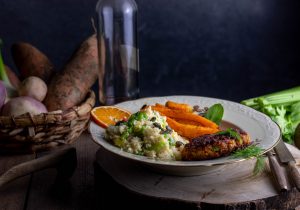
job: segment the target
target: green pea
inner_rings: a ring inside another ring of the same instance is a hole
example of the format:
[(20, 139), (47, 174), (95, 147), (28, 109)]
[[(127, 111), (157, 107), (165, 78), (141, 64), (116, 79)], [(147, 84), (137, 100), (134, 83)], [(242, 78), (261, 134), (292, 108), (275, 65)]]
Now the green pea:
[(146, 113), (144, 112), (138, 112), (137, 117), (136, 115), (136, 120), (140, 121), (144, 119), (147, 119), (148, 118)]

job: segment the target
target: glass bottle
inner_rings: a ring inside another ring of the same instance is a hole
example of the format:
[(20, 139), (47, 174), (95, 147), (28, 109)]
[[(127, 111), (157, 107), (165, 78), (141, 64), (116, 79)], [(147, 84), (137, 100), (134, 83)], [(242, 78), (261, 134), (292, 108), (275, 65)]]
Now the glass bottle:
[(134, 0), (100, 0), (97, 4), (96, 9), (98, 16), (98, 23), (97, 27), (98, 33), (98, 45), (100, 66), (99, 79), (99, 96), (100, 104), (105, 105), (109, 105), (128, 100), (139, 98), (139, 64), (137, 36), (137, 6)]

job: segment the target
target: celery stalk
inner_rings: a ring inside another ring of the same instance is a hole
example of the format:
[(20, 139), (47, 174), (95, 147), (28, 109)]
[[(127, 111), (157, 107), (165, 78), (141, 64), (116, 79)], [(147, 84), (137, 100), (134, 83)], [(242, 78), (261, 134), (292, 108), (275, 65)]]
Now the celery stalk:
[(247, 106), (253, 107), (257, 107), (258, 105), (257, 99), (263, 100), (265, 100), (268, 104), (273, 105), (288, 105), (295, 102), (300, 101), (300, 86), (277, 92), (258, 97), (252, 98), (245, 100), (241, 101), (241, 103)]
[(294, 134), (297, 126), (300, 122), (300, 86), (293, 88), (273, 93), (262, 96), (241, 101), (241, 103), (245, 105), (253, 108), (261, 112), (262, 112), (271, 117), (271, 119), (277, 123), (281, 129), (283, 138), (283, 140), (289, 143), (293, 143)]

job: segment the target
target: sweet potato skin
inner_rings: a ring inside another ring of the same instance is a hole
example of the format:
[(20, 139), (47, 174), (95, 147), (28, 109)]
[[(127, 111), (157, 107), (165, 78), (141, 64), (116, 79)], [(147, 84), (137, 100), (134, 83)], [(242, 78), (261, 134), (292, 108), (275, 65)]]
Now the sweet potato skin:
[(30, 76), (35, 76), (40, 78), (46, 82), (47, 84), (51, 78), (54, 73), (54, 67), (50, 60), (49, 60), (47, 56), (38, 49), (32, 45), (28, 43), (24, 42), (13, 43), (11, 50), (13, 59), (17, 67), (20, 72), (22, 79), (21, 77), (22, 80)]
[(96, 35), (92, 35), (92, 36), (85, 40), (75, 52), (71, 58), (60, 72), (57, 73), (51, 80), (48, 86), (48, 92), (44, 101), (44, 103), (49, 111), (60, 110), (65, 110), (79, 104), (79, 103), (83, 101), (87, 93), (98, 77), (99, 69), (98, 52)]

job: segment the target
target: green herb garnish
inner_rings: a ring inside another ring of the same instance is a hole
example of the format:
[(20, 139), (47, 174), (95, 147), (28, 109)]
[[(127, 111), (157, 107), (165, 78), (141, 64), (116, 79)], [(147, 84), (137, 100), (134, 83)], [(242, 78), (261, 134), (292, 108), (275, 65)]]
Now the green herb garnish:
[(255, 168), (254, 166), (253, 173), (255, 176), (261, 173), (262, 173), (265, 168), (265, 161), (263, 157), (261, 156), (257, 156), (256, 159)]
[(221, 123), (223, 117), (224, 111), (224, 109), (222, 105), (220, 104), (213, 104), (215, 105), (211, 106), (205, 114), (204, 117), (214, 122), (218, 125)]
[(233, 152), (232, 156), (235, 158), (245, 158), (256, 157), (260, 155), (261, 155), (262, 151), (262, 149), (256, 145), (251, 145), (247, 147), (242, 149), (239, 149), (234, 152)]
[(262, 148), (261, 148), (256, 145), (251, 145), (243, 149), (239, 149), (232, 153), (232, 157), (237, 158), (244, 158), (249, 159), (247, 158), (255, 157), (256, 158), (256, 162), (255, 166), (253, 170), (253, 174), (256, 175), (260, 174), (264, 169), (265, 167), (265, 162), (263, 157), (262, 156)]
[(234, 138), (239, 141), (239, 143), (243, 144), (242, 143), (242, 141), (243, 141), (239, 133), (233, 129), (231, 128), (229, 128), (223, 131), (217, 132), (216, 135), (224, 135)]
[(220, 151), (220, 148), (216, 146), (213, 146), (212, 149), (215, 153), (216, 152)]

